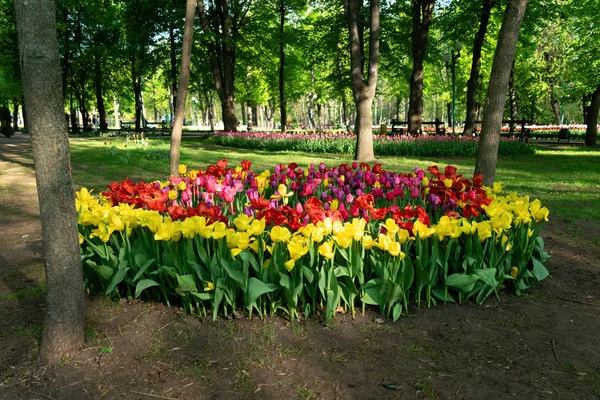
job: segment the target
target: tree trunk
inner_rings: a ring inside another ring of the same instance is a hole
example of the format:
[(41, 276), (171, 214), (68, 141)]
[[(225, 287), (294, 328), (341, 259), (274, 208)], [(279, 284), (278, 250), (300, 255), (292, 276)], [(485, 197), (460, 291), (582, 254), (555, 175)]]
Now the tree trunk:
[(378, 74), (380, 35), (380, 0), (370, 0), (370, 23), (369, 46), (369, 59), (366, 83), (364, 79), (364, 52), (363, 27), (360, 23), (362, 4), (362, 0), (343, 0), (348, 24), (351, 60), (351, 77), (353, 94), (356, 110), (355, 128), (357, 139), (354, 160), (366, 162), (374, 159), (371, 107), (376, 88)]
[(596, 146), (597, 142), (597, 132), (598, 118), (600, 106), (600, 86), (594, 91), (591, 97), (591, 103), (587, 110), (587, 115), (586, 122), (587, 126), (585, 140), (585, 145), (591, 147)]
[(511, 121), (510, 126), (510, 134), (514, 135), (516, 130), (518, 115), (518, 106), (516, 96), (516, 89), (514, 73), (515, 68), (515, 64), (514, 59), (512, 65), (509, 78), (509, 99), (510, 117)]
[(171, 81), (171, 85), (170, 89), (172, 94), (171, 105), (172, 103), (172, 115), (174, 115), (174, 108), (176, 103), (177, 85), (178, 76), (177, 75), (177, 65), (175, 43), (175, 39), (174, 28), (170, 26), (169, 32), (170, 54), (170, 63), (171, 71), (170, 69)]
[(408, 117), (408, 131), (412, 134), (418, 134), (422, 133), (423, 110), (423, 65), (428, 39), (428, 34), (432, 18), (435, 0), (412, 0), (412, 35), (411, 33), (412, 45), (413, 68), (410, 80), (410, 95)]
[(116, 128), (120, 128), (119, 108), (118, 101), (117, 103), (117, 98), (114, 94), (113, 97), (113, 107), (114, 121), (114, 125)]
[(178, 170), (180, 159), (180, 147), (185, 110), (186, 98), (189, 80), (193, 34), (194, 21), (196, 6), (196, 0), (186, 0), (186, 11), (181, 61), (181, 65), (177, 89), (175, 116), (175, 120), (173, 125), (170, 143), (170, 176), (179, 176)]
[(14, 132), (17, 132), (19, 130), (18, 121), (19, 104), (16, 98), (14, 99), (13, 100), (13, 128)]
[(17, 19), (21, 71), (25, 101), (27, 106), (41, 218), (46, 275), (46, 311), (39, 357), (48, 364), (58, 363), (64, 354), (72, 354), (84, 344), (84, 292), (76, 214), (70, 166), (70, 154), (62, 93), (55, 11), (55, 2), (51, 0), (15, 0), (15, 7)]
[(284, 89), (284, 83), (285, 49), (284, 31), (285, 25), (285, 5), (284, 0), (280, 0), (280, 46), (279, 69), (279, 92), (281, 124), (281, 132), (285, 132), (287, 123), (287, 116), (286, 103)]
[(495, 5), (495, 1), (489, 0), (483, 0), (483, 5), (480, 20), (480, 25), (474, 41), (472, 63), (470, 77), (467, 83), (467, 88), (466, 119), (463, 135), (468, 137), (472, 136), (476, 126), (477, 114), (477, 92), (481, 63), (481, 53), (492, 9)]
[(254, 127), (258, 126), (258, 113), (256, 104), (252, 104), (251, 108), (252, 114), (252, 126)]
[[(356, 110), (357, 108), (355, 128), (357, 132), (361, 132), (372, 131), (372, 99), (368, 98), (365, 98), (356, 104)], [(355, 160), (360, 161), (370, 161), (374, 159), (373, 142), (373, 136), (364, 134), (360, 135), (357, 134), (357, 142), (355, 152)]]
[(235, 115), (234, 98), (234, 81), (235, 55), (235, 42), (233, 38), (232, 25), (231, 17), (229, 13), (229, 4), (228, 0), (216, 0), (216, 11), (218, 15), (222, 38), (221, 44), (218, 46), (216, 42), (212, 31), (211, 26), (206, 18), (203, 1), (197, 1), (198, 12), (202, 26), (203, 32), (211, 38), (207, 46), (216, 89), (218, 95), (221, 101), (223, 122), (225, 131), (236, 131), (238, 122)]
[(240, 107), (241, 105), (242, 121), (242, 125), (247, 125), (247, 109), (244, 102), (241, 102)]
[(477, 155), (475, 173), (483, 175), (483, 182), (488, 186), (492, 185), (495, 178), (500, 132), (504, 111), (508, 84), (521, 24), (528, 0), (508, 0), (504, 14), (494, 58), (486, 100), (485, 111)]
[(137, 75), (135, 67), (135, 59), (133, 59), (131, 66), (131, 77), (133, 85), (134, 90), (135, 108), (135, 126), (136, 132), (141, 132), (141, 125), (140, 125), (142, 105), (141, 94), (141, 78)]
[(107, 126), (106, 112), (102, 92), (102, 75), (101, 60), (99, 56), (94, 57), (95, 82), (96, 96), (97, 107), (99, 115), (100, 123), (100, 131), (106, 131), (108, 127)]

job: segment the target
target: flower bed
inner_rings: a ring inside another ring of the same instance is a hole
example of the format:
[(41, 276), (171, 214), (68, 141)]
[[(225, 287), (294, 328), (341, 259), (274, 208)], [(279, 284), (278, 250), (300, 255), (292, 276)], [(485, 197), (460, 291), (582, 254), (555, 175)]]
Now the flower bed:
[(78, 191), (76, 202), (84, 273), (89, 285), (102, 288), (108, 296), (132, 296), (182, 305), (189, 313), (226, 315), (242, 307), (251, 315), (255, 311), (262, 315), (283, 310), (292, 317), (322, 314), (327, 322), (341, 309), (354, 313), (356, 306), (376, 305), (387, 316), (395, 319), (408, 311), (409, 303), (432, 305), (450, 302), (462, 303), (472, 299), (480, 303), (503, 287), (508, 287), (518, 294), (549, 274), (543, 265), (547, 258), (539, 232), (549, 213), (538, 201), (512, 193), (502, 196), (500, 184), (491, 189), (482, 185), (481, 175), (468, 180), (450, 166), (441, 171), (435, 166), (405, 174), (386, 171), (380, 165), (354, 164), (329, 168), (322, 163), (302, 169), (293, 163), (276, 165), (272, 171), (252, 172), (249, 160), (232, 169), (222, 160), (204, 170), (190, 170), (180, 165), (180, 176), (151, 183), (115, 182), (97, 199), (85, 188)]
[[(319, 153), (350, 154), (354, 152), (357, 136), (341, 132), (337, 133), (285, 133), (263, 132), (215, 132), (212, 140), (219, 144), (233, 147), (271, 151), (287, 151), (285, 150)], [(415, 137), (405, 135), (397, 136), (374, 135), (374, 151), (377, 156), (467, 156), (474, 157), (477, 152), (478, 138), (424, 135)], [(527, 155), (536, 152), (532, 146), (514, 139), (503, 139), (499, 143), (499, 155)]]

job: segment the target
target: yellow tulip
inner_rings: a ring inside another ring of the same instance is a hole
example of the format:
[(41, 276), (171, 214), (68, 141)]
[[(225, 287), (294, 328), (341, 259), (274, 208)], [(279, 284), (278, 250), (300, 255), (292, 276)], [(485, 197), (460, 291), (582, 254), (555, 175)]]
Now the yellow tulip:
[(249, 230), (251, 225), (250, 225), (253, 219), (253, 217), (248, 216), (244, 214), (239, 214), (233, 221), (234, 224), (239, 231), (245, 231)]
[(293, 239), (288, 242), (287, 247), (291, 258), (295, 260), (299, 259), (303, 256), (308, 253), (309, 247), (303, 238), (299, 236), (295, 236)]
[(227, 226), (222, 222), (217, 222), (211, 225), (215, 225), (214, 226), (211, 236), (213, 239), (218, 240), (226, 236), (227, 234)]
[(253, 220), (248, 231), (251, 235), (255, 236), (259, 236), (260, 235), (264, 232), (266, 224), (266, 222), (265, 218), (263, 218), (259, 220), (255, 219)]
[(288, 272), (290, 272), (294, 269), (295, 265), (295, 260), (293, 259), (291, 259), (284, 263), (284, 267), (286, 268)]
[(477, 224), (477, 231), (479, 238), (481, 242), (485, 241), (488, 238), (492, 236), (492, 227), (490, 222), (488, 221), (484, 221)]
[(291, 236), (291, 235), (290, 231), (285, 227), (275, 226), (271, 229), (270, 235), (271, 239), (274, 243), (281, 242), (286, 242), (286, 243), (290, 240)]
[(206, 291), (210, 291), (214, 290), (215, 287), (213, 283), (211, 282), (207, 282), (207, 286), (204, 289), (205, 293)]
[(330, 203), (330, 209), (334, 211), (338, 209), (339, 205), (339, 201), (337, 199), (333, 199)]
[(390, 218), (387, 218), (385, 222), (385, 227), (388, 233), (389, 234), (393, 236), (394, 235), (398, 232), (399, 228), (394, 219)]
[(400, 255), (401, 259), (403, 259), (405, 255), (405, 253), (401, 252), (401, 246), (399, 242), (393, 241), (394, 242), (390, 242), (390, 243), (387, 250), (389, 254), (395, 257), (399, 255)]
[(419, 238), (423, 239), (427, 238), (435, 233), (435, 229), (431, 227), (428, 227), (424, 224), (418, 220), (414, 222), (413, 233), (414, 235), (419, 237)]
[(373, 238), (369, 235), (365, 235), (363, 238), (363, 246), (365, 249), (366, 250), (371, 250), (373, 246)]
[(328, 259), (333, 259), (334, 255), (333, 246), (333, 242), (332, 244), (331, 240), (320, 245), (318, 248), (319, 253), (324, 257)]
[(187, 170), (187, 166), (184, 164), (179, 164), (178, 169), (178, 173), (183, 176), (184, 175), (186, 174)]

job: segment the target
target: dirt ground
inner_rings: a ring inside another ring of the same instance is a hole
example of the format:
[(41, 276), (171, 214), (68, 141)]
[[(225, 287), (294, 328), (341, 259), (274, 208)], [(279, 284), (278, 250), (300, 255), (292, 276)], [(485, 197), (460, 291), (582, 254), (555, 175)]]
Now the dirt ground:
[(374, 309), (355, 319), (339, 314), (331, 328), (312, 319), (291, 324), (283, 317), (250, 320), (246, 318), (212, 321), (183, 315), (179, 310), (137, 301), (114, 303), (98, 297), (87, 300), (86, 347), (57, 366), (45, 367), (36, 361), (44, 314), (43, 267), (39, 213), (29, 145), (26, 139), (0, 140), (0, 399), (405, 399), (600, 399), (600, 271), (598, 249), (563, 233), (563, 223), (555, 217), (542, 232), (551, 258), (546, 264), (552, 275), (521, 299), (504, 292), (499, 300), (490, 298), (482, 307), (475, 304), (411, 310), (411, 315), (394, 323), (382, 320)]

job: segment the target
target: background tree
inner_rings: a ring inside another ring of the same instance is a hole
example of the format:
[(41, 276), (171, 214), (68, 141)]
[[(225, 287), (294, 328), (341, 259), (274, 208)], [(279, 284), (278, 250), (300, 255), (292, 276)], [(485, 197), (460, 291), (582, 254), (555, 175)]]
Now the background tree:
[(75, 205), (70, 168), (70, 154), (66, 123), (64, 116), (56, 25), (55, 4), (53, 0), (15, 0), (23, 85), (32, 139), (32, 147), (40, 209), (46, 270), (46, 302), (47, 306), (40, 355), (41, 359), (49, 363), (57, 363), (64, 354), (72, 353), (81, 347), (84, 341), (84, 293)]
[(180, 147), (183, 123), (185, 108), (187, 92), (190, 74), (190, 69), (194, 22), (196, 7), (196, 0), (186, 0), (186, 13), (182, 53), (176, 101), (175, 117), (170, 142), (170, 176), (178, 176), (178, 170), (180, 155)]
[(484, 184), (491, 186), (495, 179), (500, 130), (504, 113), (505, 103), (509, 79), (513, 63), (516, 46), (524, 13), (527, 6), (527, 0), (508, 0), (504, 15), (496, 49), (485, 106), (485, 112), (482, 124), (481, 138), (479, 143), (476, 162), (475, 173), (484, 175)]
[(413, 67), (410, 79), (410, 98), (408, 114), (408, 131), (412, 134), (422, 133), (423, 109), (423, 64), (426, 52), (430, 27), (432, 19), (435, 0), (412, 0), (412, 31), (411, 35), (412, 43), (412, 49)]
[(379, 62), (380, 14), (380, 5), (379, 0), (370, 0), (370, 17), (368, 71), (365, 82), (364, 77), (365, 53), (364, 38), (364, 26), (362, 22), (362, 0), (345, 0), (345, 10), (348, 22), (351, 66), (352, 89), (356, 110), (356, 120), (355, 127), (357, 139), (354, 159), (360, 161), (370, 161), (374, 159), (371, 107), (376, 88)]

